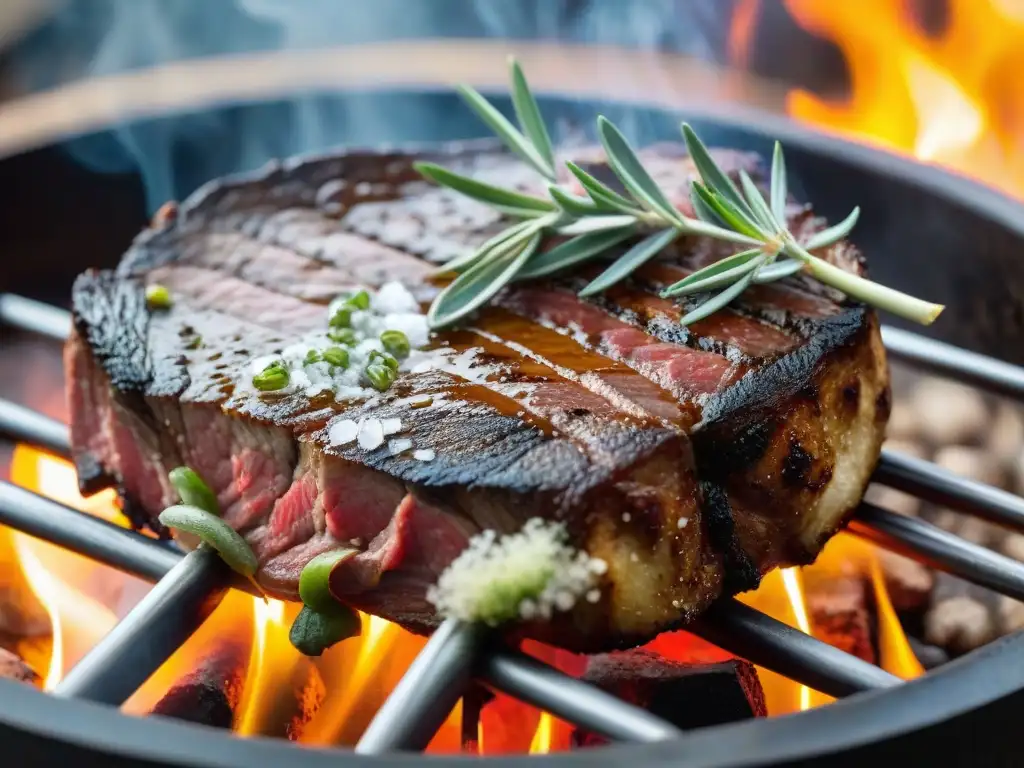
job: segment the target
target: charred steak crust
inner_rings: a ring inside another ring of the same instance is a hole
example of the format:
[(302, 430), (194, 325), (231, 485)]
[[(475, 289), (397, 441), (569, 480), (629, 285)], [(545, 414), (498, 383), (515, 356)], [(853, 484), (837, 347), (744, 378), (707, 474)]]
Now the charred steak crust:
[[(245, 535), (261, 562), (258, 578), (269, 593), (294, 600), (301, 567), (318, 553), (345, 544), (363, 551), (332, 574), (332, 591), (347, 603), (425, 633), (437, 624), (424, 590), (478, 530), (514, 531), (533, 515), (563, 521), (574, 544), (609, 563), (598, 602), (578, 601), (572, 611), (521, 627), (523, 634), (580, 651), (627, 647), (691, 619), (720, 594), (751, 588), (774, 566), (809, 561), (856, 507), (878, 455), (887, 412), (888, 375), (874, 313), (803, 277), (750, 290), (732, 308), (685, 329), (677, 323), (693, 301), (659, 299), (657, 289), (722, 255), (721, 245), (689, 239), (601, 296), (582, 301), (575, 294), (586, 274), (515, 285), (462, 329), (443, 333), (439, 343), (472, 356), (484, 376), (437, 370), (401, 376), (388, 393), (361, 403), (336, 403), (332, 397), (260, 396), (243, 385), (251, 358), (280, 350), (292, 336), (321, 327), (329, 300), (350, 287), (399, 280), (428, 301), (430, 265), (483, 241), (503, 225), (495, 212), (420, 181), (411, 162), (424, 157), (528, 190), (535, 183), (527, 171), (486, 141), (417, 151), (353, 152), (276, 163), (256, 173), (212, 182), (178, 207), (167, 208), (135, 242), (115, 272), (86, 272), (73, 287), (74, 332), (66, 347), (74, 458), (84, 493), (112, 485), (153, 524), (161, 507), (176, 500), (165, 473), (181, 463), (194, 467), (217, 491), (226, 520)], [(333, 419), (400, 418), (404, 434), (437, 456), (432, 462), (329, 442)], [(656, 146), (643, 153), (660, 184), (686, 209), (692, 168), (676, 146)], [(168, 285), (176, 302), (169, 311), (149, 312), (143, 288), (154, 281)], [(852, 271), (864, 271), (860, 253), (844, 242), (821, 255)], [(756, 157), (728, 151), (717, 154), (722, 165), (758, 172)], [(793, 205), (792, 226), (811, 232), (824, 225), (807, 208)], [(600, 173), (600, 156), (582, 149), (574, 155)]]

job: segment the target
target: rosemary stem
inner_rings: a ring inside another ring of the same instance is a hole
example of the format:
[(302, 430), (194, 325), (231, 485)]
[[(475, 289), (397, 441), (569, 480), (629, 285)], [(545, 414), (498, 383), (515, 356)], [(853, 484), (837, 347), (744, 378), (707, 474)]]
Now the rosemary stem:
[(924, 325), (930, 325), (944, 310), (945, 306), (925, 301), (858, 276), (814, 256), (794, 242), (790, 241), (785, 244), (784, 249), (789, 255), (804, 262), (809, 273), (821, 281), (867, 304)]

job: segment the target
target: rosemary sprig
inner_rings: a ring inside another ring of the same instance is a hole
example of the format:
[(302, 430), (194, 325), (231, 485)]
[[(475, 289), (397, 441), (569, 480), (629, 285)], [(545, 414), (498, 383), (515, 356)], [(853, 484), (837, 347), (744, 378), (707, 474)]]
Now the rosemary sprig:
[[(625, 196), (569, 161), (564, 164), (586, 194), (578, 196), (558, 184), (554, 149), (537, 104), (518, 63), (510, 59), (513, 104), (519, 129), (472, 88), (460, 85), (459, 92), (474, 111), (517, 154), (546, 179), (547, 198), (490, 185), (431, 163), (416, 163), (417, 170), (427, 178), (520, 220), (473, 251), (448, 262), (441, 271), (457, 276), (435, 300), (427, 316), (432, 327), (441, 329), (477, 309), (513, 280), (541, 277), (604, 257), (608, 250), (639, 234), (644, 236), (580, 291), (581, 297), (596, 294), (618, 283), (682, 235), (705, 236), (743, 246), (743, 250), (699, 270), (663, 290), (663, 297), (713, 294), (680, 320), (681, 325), (691, 324), (725, 307), (751, 285), (768, 283), (804, 272), (856, 299), (927, 326), (945, 309), (840, 269), (810, 252), (846, 238), (857, 222), (859, 211), (856, 207), (845, 220), (816, 234), (803, 243), (788, 229), (785, 214), (787, 183), (783, 149), (776, 141), (772, 164), (770, 190), (767, 200), (745, 171), (739, 171), (739, 187), (718, 165), (689, 125), (682, 124), (682, 134), (701, 179), (690, 190), (696, 219), (679, 212), (654, 181), (622, 133), (602, 115), (597, 118), (597, 132), (610, 167), (626, 192)], [(538, 248), (545, 234), (569, 238), (542, 253)]]

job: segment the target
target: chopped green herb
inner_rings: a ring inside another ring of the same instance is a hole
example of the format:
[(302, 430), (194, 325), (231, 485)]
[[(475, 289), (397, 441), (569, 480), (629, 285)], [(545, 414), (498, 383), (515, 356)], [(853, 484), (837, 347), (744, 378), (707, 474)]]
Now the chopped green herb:
[(306, 656), (318, 657), (326, 650), (337, 643), (361, 633), (361, 623), (358, 615), (355, 611), (337, 603), (332, 611), (325, 613), (315, 611), (308, 606), (304, 606), (294, 620), (289, 635), (289, 640), (294, 647)]
[(304, 365), (311, 365), (320, 362), (322, 359), (320, 352), (314, 349), (309, 349), (304, 359)]
[(372, 363), (364, 370), (364, 375), (374, 389), (383, 392), (388, 390), (393, 383), (396, 377), (395, 371), (386, 364), (378, 363)]
[(201, 336), (197, 335), (190, 340), (186, 346), (187, 349), (192, 350), (200, 349), (203, 345), (203, 341)]
[(369, 309), (371, 300), (369, 294), (366, 290), (361, 290), (351, 296), (346, 300), (346, 304), (356, 309), (363, 310)]
[(358, 339), (354, 331), (349, 328), (332, 328), (327, 332), (327, 336), (331, 341), (348, 346), (353, 346), (358, 343)]
[(399, 368), (399, 362), (394, 356), (385, 352), (381, 352), (373, 349), (369, 354), (368, 359), (368, 364), (382, 364), (397, 372)]
[(252, 382), (254, 387), (262, 391), (276, 391), (284, 388), (288, 386), (290, 379), (287, 369), (280, 362), (276, 362), (269, 365), (261, 372), (253, 377)]
[(199, 507), (188, 505), (177, 505), (165, 509), (159, 516), (160, 522), (165, 526), (193, 534), (218, 552), (221, 557), (233, 570), (250, 579), (255, 575), (258, 565), (257, 559), (246, 541), (222, 519)]
[(358, 554), (358, 549), (344, 548), (320, 554), (313, 558), (303, 569), (300, 575), (299, 586), (299, 594), (303, 603), (310, 608), (319, 612), (328, 612), (339, 604), (329, 591), (329, 581), (330, 575), (335, 565)]
[(159, 284), (152, 284), (146, 287), (145, 298), (148, 306), (152, 309), (168, 309), (173, 305), (173, 301), (170, 292), (168, 288)]
[(353, 309), (348, 306), (342, 306), (335, 311), (329, 321), (330, 328), (348, 328), (351, 324), (351, 317)]
[(409, 340), (404, 332), (397, 330), (387, 330), (380, 334), (380, 340), (386, 351), (398, 359), (402, 359), (408, 356), (411, 348)]
[(324, 361), (330, 364), (344, 369), (349, 366), (349, 352), (341, 347), (333, 346), (324, 350), (322, 357)]
[(181, 466), (169, 472), (169, 480), (177, 492), (183, 504), (193, 506), (215, 515), (220, 515), (219, 503), (215, 494), (196, 472), (187, 466)]

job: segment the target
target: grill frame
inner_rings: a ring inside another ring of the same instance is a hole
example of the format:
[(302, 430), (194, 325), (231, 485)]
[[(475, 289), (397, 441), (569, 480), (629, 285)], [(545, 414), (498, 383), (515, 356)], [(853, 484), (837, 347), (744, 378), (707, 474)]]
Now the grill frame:
[[(588, 765), (619, 765), (623, 759), (641, 760), (652, 765), (699, 766), (791, 764), (844, 749), (840, 764), (855, 757), (866, 760), (872, 749), (887, 749), (897, 742), (916, 739), (947, 759), (952, 755), (983, 756), (976, 743), (964, 752), (963, 739), (940, 726), (950, 719), (986, 713), (989, 721), (1009, 724), (1013, 710), (1024, 701), (1024, 669), (1015, 674), (1007, 660), (1024, 650), (1024, 636), (1019, 635), (996, 642), (918, 680), (887, 691), (868, 693), (794, 717), (737, 723), (688, 733), (682, 742), (629, 747), (628, 757), (621, 747), (575, 754), (550, 756), (549, 760), (586, 760)], [(267, 740), (240, 741), (197, 727), (153, 720), (127, 721), (115, 711), (84, 702), (54, 702), (51, 697), (0, 681), (0, 733), (28, 749), (42, 737), (49, 744), (40, 755), (55, 761), (54, 747), (76, 750), (75, 759), (90, 764), (88, 754), (103, 755), (104, 766), (115, 753), (131, 764), (246, 766), (281, 764), (282, 760), (305, 765), (338, 764), (340, 752), (296, 752), (290, 746)], [(944, 172), (799, 129), (786, 122), (760, 115), (750, 123), (736, 115), (686, 114), (700, 128), (713, 124), (722, 143), (755, 148), (766, 146), (768, 133), (783, 140), (798, 169), (807, 156), (824, 156), (880, 183), (896, 183), (949, 205), (961, 206), (1020, 242), (1024, 242), (1024, 217), (1019, 206), (989, 189)], [(890, 354), (1017, 399), (1024, 393), (1024, 370), (997, 360), (984, 358), (895, 329), (885, 330)], [(888, 484), (913, 483), (947, 505), (1018, 527), (1024, 519), (1024, 500), (1000, 497), (984, 486), (938, 477), (921, 486), (921, 475), (887, 462)], [(0, 403), (0, 431), (53, 449), (62, 449), (54, 425)], [(68, 323), (38, 310), (9, 295), (0, 297), (0, 321), (57, 336)], [(957, 340), (991, 353), (997, 340), (985, 337), (985, 328), (954, 328)], [(406, 765), (409, 756), (366, 757), (345, 753), (350, 765)], [(1024, 566), (1004, 558), (994, 566), (1012, 566), (1014, 583), (1024, 584)], [(372, 752), (393, 745), (385, 728), (385, 738), (364, 748)], [(763, 652), (766, 635), (755, 628), (749, 638)], [(491, 764), (520, 765), (523, 758), (509, 758)], [(726, 610), (729, 621), (742, 621), (742, 615)], [(60, 721), (56, 730), (44, 727), (47, 720)], [(587, 102), (587, 112), (608, 111)], [(1012, 338), (1022, 335), (1019, 324), (1010, 329)], [(57, 706), (48, 715), (38, 707)]]

